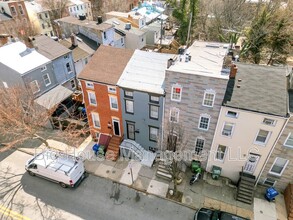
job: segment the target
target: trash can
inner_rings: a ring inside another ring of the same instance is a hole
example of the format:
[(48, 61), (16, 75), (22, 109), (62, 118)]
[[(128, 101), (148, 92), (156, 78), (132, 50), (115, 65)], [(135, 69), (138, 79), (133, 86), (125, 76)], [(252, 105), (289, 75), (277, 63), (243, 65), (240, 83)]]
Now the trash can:
[(223, 168), (217, 166), (213, 166), (212, 169), (212, 179), (217, 180), (219, 179), (221, 173), (221, 169)]
[(192, 172), (195, 172), (193, 173), (197, 172), (197, 171), (201, 166), (201, 165), (200, 161), (192, 160), (191, 167)]
[(92, 148), (96, 156), (97, 156), (100, 146), (100, 145), (96, 143), (97, 144), (94, 144)]
[(266, 190), (265, 198), (270, 202), (276, 199), (274, 198), (279, 194), (277, 190), (273, 187), (271, 187)]

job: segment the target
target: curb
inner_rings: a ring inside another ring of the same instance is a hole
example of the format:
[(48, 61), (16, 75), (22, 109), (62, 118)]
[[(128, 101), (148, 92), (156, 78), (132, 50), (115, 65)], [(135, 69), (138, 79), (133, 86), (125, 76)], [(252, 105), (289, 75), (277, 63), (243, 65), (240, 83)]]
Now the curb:
[(17, 149), (17, 151), (19, 151), (23, 153), (30, 154), (28, 155), (34, 156), (34, 153), (32, 153), (23, 149)]
[(142, 193), (145, 193), (147, 195), (151, 195), (159, 198), (164, 199), (171, 202), (175, 203), (179, 205), (184, 206), (191, 209), (195, 210), (195, 211), (199, 209), (193, 206), (191, 206), (187, 204), (181, 203), (177, 201), (164, 197), (162, 197), (162, 196), (146, 192), (148, 191), (146, 190), (142, 190), (144, 189), (137, 188), (131, 185), (129, 185), (113, 180), (109, 178), (100, 176), (95, 174), (94, 173), (87, 170), (86, 171), (86, 172), (94, 176), (105, 179), (109, 180), (115, 183), (118, 183), (119, 184), (127, 187), (133, 189)]

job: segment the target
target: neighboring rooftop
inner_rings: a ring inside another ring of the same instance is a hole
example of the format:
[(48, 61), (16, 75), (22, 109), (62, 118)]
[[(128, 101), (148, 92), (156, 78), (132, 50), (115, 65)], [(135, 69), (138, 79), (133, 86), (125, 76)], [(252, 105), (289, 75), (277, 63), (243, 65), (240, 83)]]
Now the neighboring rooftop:
[[(186, 55), (178, 55), (177, 59), (174, 64), (170, 66), (171, 67), (167, 70), (189, 74), (200, 75), (211, 77), (221, 78), (228, 79), (229, 75), (229, 69), (223, 69), (223, 65), (225, 56), (228, 50), (228, 46), (227, 44), (207, 42), (195, 41), (187, 50)], [(187, 55), (191, 56), (191, 60), (188, 60)]]
[(131, 57), (134, 52), (134, 50), (117, 48), (109, 46), (105, 46), (101, 45), (95, 53), (88, 64), (86, 66), (84, 70), (80, 73), (78, 78), (81, 79), (87, 80), (104, 83), (114, 85), (116, 85), (123, 71)]
[(167, 60), (175, 56), (172, 54), (166, 54), (136, 50), (127, 65), (122, 75), (119, 80), (118, 85), (124, 88), (126, 88), (148, 92), (164, 95), (164, 88), (165, 72), (167, 65)]
[(140, 36), (145, 34), (146, 33), (138, 28), (131, 26), (132, 27), (128, 30), (125, 29), (126, 23), (121, 20), (117, 18), (112, 18), (107, 20), (104, 23), (110, 24), (114, 26), (114, 28), (124, 33), (132, 33), (136, 35)]
[(67, 40), (62, 40), (58, 42), (61, 44), (72, 51), (72, 54), (74, 62), (76, 62), (82, 59), (84, 59), (90, 56), (90, 53), (89, 53), (82, 49), (78, 46), (72, 46), (72, 45), (71, 41)]
[(60, 57), (71, 52), (71, 50), (60, 44), (51, 38), (45, 35), (39, 35), (41, 36), (36, 36), (32, 38), (32, 40), (33, 44), (37, 51), (46, 57), (51, 60), (55, 60), (55, 59)]
[(0, 21), (7, 21), (12, 19), (13, 18), (9, 15), (5, 13), (0, 13)]
[(23, 74), (37, 68), (50, 62), (50, 60), (33, 49), (27, 48), (26, 45), (20, 42), (14, 42), (0, 47), (0, 62), (21, 74)]
[(229, 79), (227, 90), (225, 96), (223, 105), (236, 108), (263, 113), (281, 116), (285, 116), (288, 112), (287, 97), (287, 85), (286, 72), (287, 72), (285, 67), (278, 67), (249, 64), (237, 63), (238, 70), (235, 79)]
[(82, 26), (89, 28), (94, 29), (98, 31), (105, 31), (112, 28), (113, 26), (113, 25), (105, 23), (97, 24), (98, 23), (94, 21), (84, 20), (79, 20), (78, 18), (70, 16), (66, 17), (64, 17), (60, 19), (55, 20), (63, 22), (77, 25)]

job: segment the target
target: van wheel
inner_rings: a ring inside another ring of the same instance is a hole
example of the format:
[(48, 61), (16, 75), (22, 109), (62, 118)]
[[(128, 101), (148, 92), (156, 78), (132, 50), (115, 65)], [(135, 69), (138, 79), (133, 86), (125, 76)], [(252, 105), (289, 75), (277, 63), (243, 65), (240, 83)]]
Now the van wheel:
[(33, 172), (29, 171), (28, 170), (28, 174), (31, 176), (35, 176), (35, 174)]
[(59, 185), (63, 188), (67, 188), (67, 185), (64, 183), (60, 182)]

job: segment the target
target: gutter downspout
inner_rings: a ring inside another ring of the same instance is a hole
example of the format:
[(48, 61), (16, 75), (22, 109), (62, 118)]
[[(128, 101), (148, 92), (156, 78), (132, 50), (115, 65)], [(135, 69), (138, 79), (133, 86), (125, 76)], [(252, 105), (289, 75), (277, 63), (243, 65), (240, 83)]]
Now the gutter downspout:
[(162, 149), (163, 147), (162, 145), (163, 143), (164, 138), (163, 140), (164, 137), (164, 125), (165, 119), (164, 117), (165, 113), (164, 115), (165, 107), (165, 93), (163, 96), (162, 112), (162, 128), (161, 141), (160, 145), (161, 145), (160, 149), (161, 153), (163, 149)]
[(264, 170), (274, 150), (280, 138), (283, 133), (283, 132), (287, 125), (291, 117), (290, 115), (289, 117), (285, 122), (275, 142), (269, 153), (261, 170), (257, 178), (257, 181), (255, 183), (255, 188), (259, 182), (259, 181)]

